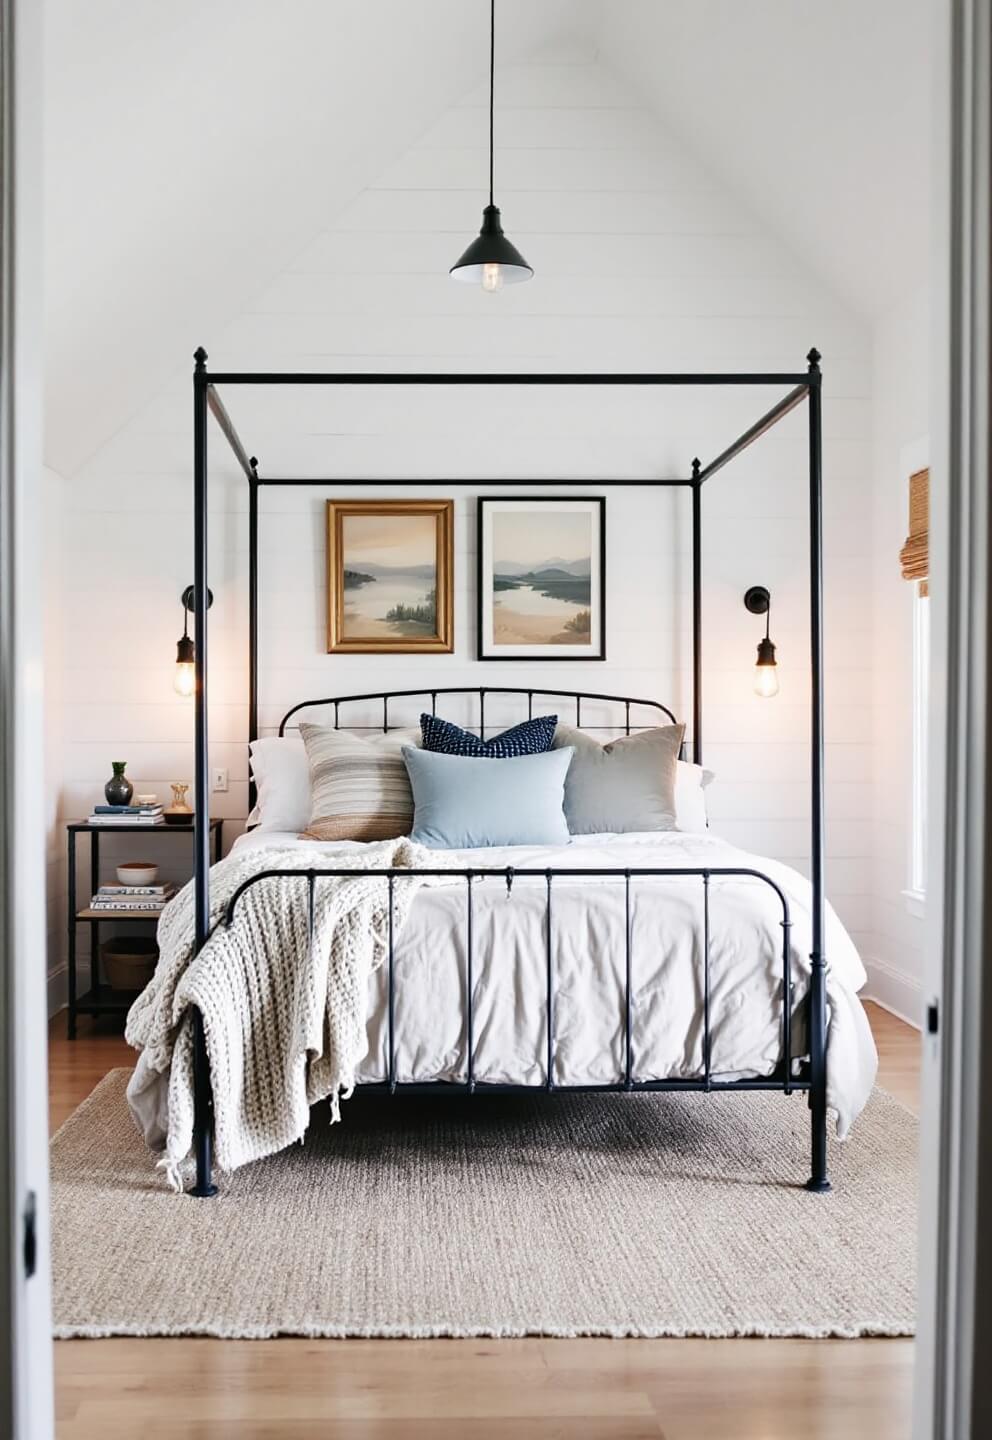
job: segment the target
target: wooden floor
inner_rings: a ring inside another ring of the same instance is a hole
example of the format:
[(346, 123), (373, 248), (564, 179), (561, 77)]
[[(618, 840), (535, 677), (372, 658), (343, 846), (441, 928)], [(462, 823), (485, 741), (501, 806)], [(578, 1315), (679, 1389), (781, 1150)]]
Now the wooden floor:
[[(56, 1346), (58, 1440), (301, 1440), (594, 1440), (885, 1440), (906, 1440), (910, 1433), (911, 1341), (694, 1340), (336, 1341), (219, 1341), (210, 1339), (63, 1341)], [(58, 1019), (53, 1025), (50, 1057), (52, 1125), (58, 1125), (111, 1067), (130, 1063), (131, 1053), (119, 1037), (81, 1026), (80, 1038), (70, 1046)], [(909, 1027), (873, 1005), (867, 1006), (881, 1058), (880, 1083), (913, 1109), (918, 1104), (919, 1036)]]

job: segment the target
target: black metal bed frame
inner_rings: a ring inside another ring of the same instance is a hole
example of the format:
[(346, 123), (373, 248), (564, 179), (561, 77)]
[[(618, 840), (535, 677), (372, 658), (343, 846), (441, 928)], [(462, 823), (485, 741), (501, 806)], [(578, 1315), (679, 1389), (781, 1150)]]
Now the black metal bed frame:
[[(194, 415), (195, 828), (194, 839), (195, 945), (198, 954), (210, 934), (207, 594), (208, 567), (207, 444), (208, 414), (212, 412), (249, 482), (249, 741), (258, 738), (258, 493), (260, 486), (424, 486), (424, 480), (264, 476), (242, 443), (217, 390), (217, 385), (430, 386), (789, 386), (784, 397), (707, 465), (693, 459), (690, 478), (612, 479), (583, 483), (622, 486), (690, 488), (692, 501), (692, 742), (694, 762), (702, 764), (702, 657), (701, 496), (704, 483), (805, 400), (809, 407), (809, 475), (811, 722), (811, 948), (807, 1011), (808, 1055), (795, 1067), (791, 1050), (793, 995), (790, 956), (791, 920), (787, 898), (774, 880), (755, 868), (683, 867), (411, 870), (263, 870), (244, 883), (230, 900), (222, 923), (230, 925), (244, 891), (267, 879), (293, 877), (306, 881), (309, 921), (313, 924), (315, 888), (320, 879), (368, 874), (383, 878), (388, 894), (387, 977), (387, 1079), (370, 1087), (392, 1093), (398, 1088), (444, 1093), (535, 1088), (475, 1080), (473, 969), (473, 885), (493, 879), (504, 881), (509, 895), (516, 878), (543, 879), (546, 885), (546, 1068), (544, 1089), (627, 1091), (807, 1091), (811, 1115), (811, 1173), (805, 1188), (815, 1192), (829, 1191), (826, 1137), (826, 957), (824, 951), (824, 726), (822, 604), (822, 389), (819, 351), (810, 350), (806, 373), (446, 374), (270, 372), (208, 372), (203, 348), (194, 352)], [(559, 1087), (555, 1082), (553, 880), (578, 875), (613, 878), (624, 883), (625, 915), (624, 1074), (615, 1084)], [(464, 1081), (398, 1082), (395, 1069), (394, 902), (396, 884), (415, 875), (462, 878), (466, 887), (466, 1077)], [(703, 1074), (697, 1077), (640, 1081), (633, 1080), (631, 883), (637, 879), (696, 877), (701, 879), (703, 898)], [(768, 884), (782, 904), (782, 1059), (772, 1076), (723, 1081), (711, 1074), (710, 985), (710, 878), (737, 876)], [(675, 721), (674, 713), (662, 703), (601, 694), (522, 687), (437, 687), (302, 701), (283, 716), (277, 733), (302, 709), (332, 705), (336, 727), (343, 703), (382, 701), (382, 726), (345, 726), (389, 730), (389, 700), (430, 695), (434, 714), (439, 694), (479, 694), (481, 734), (485, 733), (485, 695), (527, 695), (529, 715), (536, 697), (573, 699), (580, 724), (582, 700), (617, 703), (625, 707), (625, 725), (600, 728), (631, 730), (631, 706), (651, 707)], [(193, 1007), (196, 1197), (212, 1197), (212, 1101), (209, 1061), (201, 1012)], [(452, 485), (520, 486), (520, 479), (444, 482)], [(541, 481), (541, 485), (576, 484), (573, 480)]]

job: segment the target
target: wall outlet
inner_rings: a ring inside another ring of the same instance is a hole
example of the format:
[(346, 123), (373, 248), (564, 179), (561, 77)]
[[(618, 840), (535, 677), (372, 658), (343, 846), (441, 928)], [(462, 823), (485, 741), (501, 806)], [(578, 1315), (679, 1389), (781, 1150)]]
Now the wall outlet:
[(227, 792), (228, 788), (228, 769), (215, 767), (212, 771), (212, 792)]

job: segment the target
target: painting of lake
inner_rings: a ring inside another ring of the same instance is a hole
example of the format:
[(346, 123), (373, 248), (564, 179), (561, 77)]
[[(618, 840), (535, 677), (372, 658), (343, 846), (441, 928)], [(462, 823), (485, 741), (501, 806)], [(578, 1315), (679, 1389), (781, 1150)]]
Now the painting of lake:
[(366, 502), (362, 505), (333, 502), (337, 512), (329, 517), (329, 548), (332, 589), (330, 649), (440, 649), (444, 626), (450, 630), (450, 556), (447, 549), (450, 535), (450, 513), (439, 515), (438, 508), (451, 502)]
[(512, 658), (526, 655), (551, 658), (601, 658), (603, 620), (601, 546), (603, 518), (603, 501), (492, 501), (480, 500), (482, 658)]

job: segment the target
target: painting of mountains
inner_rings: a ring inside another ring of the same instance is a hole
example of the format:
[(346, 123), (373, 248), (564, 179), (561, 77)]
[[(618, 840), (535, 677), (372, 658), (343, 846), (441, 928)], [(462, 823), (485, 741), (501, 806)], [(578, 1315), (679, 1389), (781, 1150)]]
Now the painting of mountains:
[(486, 497), (479, 500), (480, 658), (604, 658), (603, 560), (605, 531), (605, 501), (601, 498), (586, 500), (499, 500)]
[(452, 501), (415, 501), (328, 502), (328, 651), (401, 652), (451, 650)]

